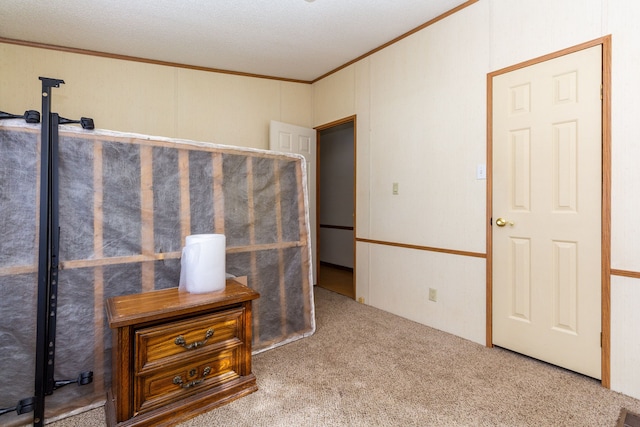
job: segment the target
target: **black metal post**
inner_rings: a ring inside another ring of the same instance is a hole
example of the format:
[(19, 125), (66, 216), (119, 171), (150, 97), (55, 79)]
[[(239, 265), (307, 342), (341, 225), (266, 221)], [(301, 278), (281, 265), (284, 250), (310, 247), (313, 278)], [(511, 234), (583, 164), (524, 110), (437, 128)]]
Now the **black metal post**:
[(50, 113), (50, 169), (49, 173), (50, 179), (49, 185), (50, 193), (50, 220), (49, 224), (50, 228), (49, 281), (49, 294), (47, 340), (47, 348), (45, 384), (45, 395), (51, 395), (55, 388), (54, 370), (57, 309), (58, 279), (59, 253), (59, 163), (58, 146), (59, 138), (58, 133), (59, 117), (57, 113)]
[[(70, 120), (51, 112), (51, 88), (64, 84), (64, 80), (41, 77), (42, 85), (42, 114), (41, 137), (39, 236), (36, 349), (35, 378), (35, 391), (34, 396), (21, 399), (15, 407), (0, 408), (0, 415), (15, 411), (18, 415), (34, 411), (33, 426), (42, 427), (45, 419), (45, 396), (53, 394), (54, 390), (69, 384), (86, 385), (93, 381), (93, 371), (80, 372), (76, 379), (56, 381), (54, 377), (58, 282), (60, 229), (59, 224), (59, 139), (58, 128), (60, 124), (76, 123), (81, 124), (83, 129), (94, 129), (93, 119), (84, 117), (79, 120)], [(27, 123), (39, 123), (41, 114), (33, 110), (27, 110), (22, 117), (0, 111), (0, 119), (13, 118), (24, 118)]]
[[(52, 204), (52, 183), (57, 184), (57, 143), (55, 149), (55, 169), (52, 164), (53, 154), (51, 134), (52, 127), (51, 112), (51, 88), (64, 84), (64, 80), (40, 77), (42, 86), (41, 161), (40, 196), (39, 241), (37, 327), (35, 381), (34, 426), (42, 427), (44, 423), (45, 395), (52, 393), (54, 383), (49, 384), (49, 371), (53, 369), (53, 345), (50, 341), (50, 328), (52, 324), (55, 335), (55, 318), (50, 318), (50, 304), (52, 297), (54, 308), (56, 305), (56, 294), (51, 292), (51, 284), (54, 283), (57, 290), (58, 245), (57, 200)], [(53, 204), (57, 210), (55, 214), (56, 224), (52, 223)], [(58, 120), (56, 115), (55, 121), (56, 135), (57, 131)], [(56, 250), (54, 263), (52, 261), (53, 249)], [(55, 170), (55, 179), (52, 179), (52, 170)], [(50, 268), (55, 265), (55, 269)]]

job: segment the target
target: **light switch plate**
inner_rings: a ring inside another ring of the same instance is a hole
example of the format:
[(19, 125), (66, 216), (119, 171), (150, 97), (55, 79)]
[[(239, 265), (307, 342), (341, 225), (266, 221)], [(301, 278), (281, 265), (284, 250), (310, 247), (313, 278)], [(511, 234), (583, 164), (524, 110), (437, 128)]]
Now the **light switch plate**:
[(486, 179), (487, 175), (486, 174), (486, 164), (479, 164), (477, 165), (476, 174), (476, 179), (481, 180), (482, 180)]

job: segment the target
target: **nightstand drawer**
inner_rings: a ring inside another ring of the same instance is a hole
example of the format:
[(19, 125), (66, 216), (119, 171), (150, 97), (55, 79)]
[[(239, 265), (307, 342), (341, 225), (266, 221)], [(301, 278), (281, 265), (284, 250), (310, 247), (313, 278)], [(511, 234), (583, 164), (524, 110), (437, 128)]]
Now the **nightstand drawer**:
[(155, 369), (161, 365), (165, 365), (175, 359), (187, 357), (191, 353), (195, 355), (210, 351), (215, 347), (221, 348), (238, 345), (242, 342), (239, 336), (244, 309), (240, 307), (215, 313), (161, 325), (140, 329), (135, 332), (136, 358), (136, 372), (140, 373)]
[(192, 395), (197, 394), (230, 381), (239, 377), (240, 368), (239, 345), (237, 347), (214, 352), (196, 359), (189, 363), (182, 363), (143, 375), (138, 375), (135, 379), (135, 395), (134, 399), (135, 405), (134, 412), (143, 413)]

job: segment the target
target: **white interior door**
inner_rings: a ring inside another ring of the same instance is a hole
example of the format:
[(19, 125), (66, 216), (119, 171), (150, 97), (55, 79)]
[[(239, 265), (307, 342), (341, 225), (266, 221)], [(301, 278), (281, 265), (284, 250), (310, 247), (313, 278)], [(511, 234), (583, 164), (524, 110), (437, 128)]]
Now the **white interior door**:
[(601, 125), (601, 47), (597, 46), (493, 77), (493, 187), (492, 226), (493, 344), (596, 378), (601, 378), (601, 159), (602, 148)]
[(307, 173), (307, 187), (309, 214), (310, 230), (310, 237), (312, 249), (312, 256), (311, 260), (313, 276), (313, 283), (317, 285), (317, 265), (316, 210), (316, 169), (317, 165), (316, 156), (316, 130), (280, 122), (272, 120), (270, 123), (270, 150), (281, 152), (300, 154), (305, 158)]

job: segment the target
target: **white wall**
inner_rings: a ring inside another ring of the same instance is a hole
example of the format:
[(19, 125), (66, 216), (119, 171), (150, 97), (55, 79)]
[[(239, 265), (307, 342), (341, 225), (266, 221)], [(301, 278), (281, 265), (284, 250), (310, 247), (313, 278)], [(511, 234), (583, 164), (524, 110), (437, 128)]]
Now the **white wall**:
[[(640, 30), (637, 24), (640, 2), (603, 0), (483, 0), (351, 66), (314, 84), (314, 126), (357, 114), (357, 237), (478, 253), (485, 253), (485, 181), (475, 179), (475, 165), (486, 162), (486, 77), (487, 73), (610, 34), (613, 40), (612, 117), (612, 268), (640, 273), (640, 222), (636, 220), (640, 209), (640, 148), (633, 128), (640, 115), (640, 78)], [(356, 264), (357, 296), (365, 298), (365, 302), (484, 345), (485, 341), (485, 259), (357, 242)], [(612, 277), (611, 388), (640, 399), (640, 318), (635, 314), (640, 303), (640, 279)], [(428, 287), (438, 290), (438, 302), (428, 302)], [(399, 182), (400, 195), (391, 196), (391, 182)]]
[[(611, 268), (640, 272), (640, 224), (638, 220), (640, 209), (640, 148), (636, 128), (640, 114), (640, 81), (637, 74), (640, 69), (640, 30), (636, 17), (640, 16), (640, 2), (628, 0), (624, 1), (603, 1), (603, 31), (612, 34), (612, 210), (611, 234), (612, 256)], [(640, 280), (613, 276), (611, 283), (611, 388), (640, 399), (640, 317), (637, 310), (640, 305)]]
[(270, 119), (311, 127), (311, 86), (305, 84), (224, 74), (69, 53), (0, 43), (0, 110), (20, 114), (29, 109), (41, 110), (41, 84), (39, 76), (63, 79), (66, 83), (52, 90), (52, 110), (67, 118), (93, 117), (97, 128), (267, 149)]
[[(488, 19), (488, 9), (472, 6), (319, 82), (314, 85), (314, 125), (357, 113), (357, 234), (363, 238), (481, 253), (485, 251), (484, 233), (486, 181), (475, 179), (476, 164), (485, 162), (485, 83), (489, 57), (489, 33), (463, 33), (459, 28), (474, 27), (479, 19)], [(456, 334), (479, 343), (485, 343), (485, 272), (484, 259), (370, 244), (358, 242), (356, 265), (357, 296), (378, 307)], [(427, 297), (430, 286), (438, 290), (438, 303), (429, 302)], [(399, 195), (392, 195), (393, 182), (399, 183)]]

